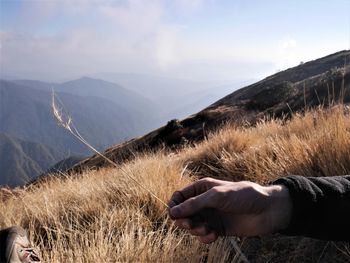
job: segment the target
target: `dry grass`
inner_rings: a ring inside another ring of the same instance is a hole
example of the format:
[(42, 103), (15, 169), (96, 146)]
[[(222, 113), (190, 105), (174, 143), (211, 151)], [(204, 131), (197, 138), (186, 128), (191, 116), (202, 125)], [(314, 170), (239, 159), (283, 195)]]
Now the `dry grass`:
[[(4, 192), (0, 198), (0, 227), (20, 225), (28, 229), (32, 239), (39, 248), (45, 262), (224, 262), (231, 261), (234, 256), (229, 240), (222, 239), (211, 245), (202, 245), (197, 240), (174, 228), (163, 204), (155, 199), (122, 174), (126, 171), (163, 200), (167, 201), (173, 191), (187, 184), (194, 179), (193, 175), (226, 178), (233, 180), (250, 180), (266, 183), (279, 177), (290, 174), (299, 174), (307, 176), (329, 176), (350, 173), (350, 116), (347, 108), (339, 106), (329, 110), (318, 110), (301, 115), (295, 115), (290, 121), (266, 120), (251, 128), (238, 128), (229, 125), (203, 142), (193, 147), (188, 147), (174, 154), (159, 153), (140, 156), (119, 169), (106, 168), (99, 171), (88, 171), (81, 176), (69, 177), (59, 177), (28, 189), (17, 189), (11, 194)], [(298, 239), (297, 243), (288, 239), (275, 236), (271, 238), (260, 239), (258, 248), (261, 253), (254, 255), (256, 262), (273, 261), (299, 261), (296, 253), (315, 255), (315, 261), (339, 258), (339, 261), (350, 259), (349, 250), (344, 244), (328, 244), (326, 248), (319, 246), (307, 246)], [(243, 244), (253, 244), (249, 239)], [(279, 254), (283, 249), (288, 250), (283, 252), (283, 257)]]
[(181, 155), (181, 160), (200, 176), (211, 176), (236, 180), (251, 180), (266, 183), (279, 177), (291, 174), (296, 174), (306, 176), (329, 176), (350, 174), (350, 126), (349, 107), (337, 106), (330, 109), (320, 109), (301, 115), (297, 114), (290, 121), (282, 120), (263, 120), (253, 128), (233, 128), (228, 126), (217, 133), (212, 135), (203, 143), (187, 149)]

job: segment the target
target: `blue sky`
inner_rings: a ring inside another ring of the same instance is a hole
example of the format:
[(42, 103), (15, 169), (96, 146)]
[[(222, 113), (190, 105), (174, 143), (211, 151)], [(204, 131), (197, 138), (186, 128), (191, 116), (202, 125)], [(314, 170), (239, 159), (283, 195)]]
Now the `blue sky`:
[(259, 78), (283, 69), (341, 50), (350, 49), (350, 0), (310, 0), (306, 1), (236, 0), (75, 0), (0, 0), (0, 36), (1, 74), (6, 75), (47, 80), (57, 80), (77, 77), (100, 72), (132, 72), (199, 80), (227, 80)]

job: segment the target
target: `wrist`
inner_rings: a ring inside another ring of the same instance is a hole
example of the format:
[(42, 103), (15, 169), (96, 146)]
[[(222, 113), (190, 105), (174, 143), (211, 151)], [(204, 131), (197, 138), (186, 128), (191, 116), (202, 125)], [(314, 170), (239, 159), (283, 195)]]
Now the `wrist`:
[(269, 197), (269, 203), (265, 219), (267, 221), (266, 224), (270, 226), (269, 232), (274, 233), (282, 230), (287, 228), (289, 224), (291, 219), (292, 209), (292, 201), (287, 187), (281, 184), (282, 185), (272, 185), (266, 187), (266, 191)]

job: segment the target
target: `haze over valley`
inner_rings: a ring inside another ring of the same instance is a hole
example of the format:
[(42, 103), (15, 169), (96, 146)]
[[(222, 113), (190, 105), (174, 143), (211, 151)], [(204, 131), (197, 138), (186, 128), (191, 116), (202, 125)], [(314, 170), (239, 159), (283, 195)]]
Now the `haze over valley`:
[[(123, 86), (112, 82), (90, 77), (85, 77), (61, 83), (51, 83), (38, 80), (4, 79), (0, 80), (0, 131), (2, 135), (0, 139), (2, 152), (0, 162), (2, 174), (0, 184), (12, 186), (20, 185), (47, 171), (52, 166), (64, 159), (78, 161), (90, 154), (89, 150), (55, 123), (52, 113), (51, 104), (52, 89), (56, 94), (63, 104), (67, 113), (73, 118), (74, 123), (86, 140), (100, 150), (143, 134), (164, 124), (174, 118), (182, 118), (198, 111), (240, 86), (244, 81), (237, 83), (209, 88), (210, 84), (199, 83), (171, 78), (159, 78), (151, 76), (132, 74), (126, 75), (115, 73), (115, 77), (121, 76)], [(150, 87), (142, 89), (143, 85)]]

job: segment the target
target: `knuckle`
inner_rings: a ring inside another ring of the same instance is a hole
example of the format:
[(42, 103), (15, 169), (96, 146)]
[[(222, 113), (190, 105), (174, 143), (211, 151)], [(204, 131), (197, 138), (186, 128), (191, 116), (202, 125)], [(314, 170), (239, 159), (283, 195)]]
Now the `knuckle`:
[(224, 200), (228, 197), (229, 193), (227, 190), (219, 186), (215, 186), (209, 190), (210, 192), (210, 196), (213, 201), (217, 202), (223, 200)]
[(210, 177), (206, 177), (199, 180), (201, 183), (213, 183), (214, 181), (214, 179)]
[(256, 184), (254, 184), (250, 182), (246, 182), (246, 188), (249, 193), (254, 193), (259, 191), (259, 188), (260, 186)]
[(197, 202), (195, 197), (194, 197), (187, 199), (181, 206), (182, 212), (188, 213), (194, 210), (197, 206)]
[(189, 208), (191, 208), (195, 206), (196, 198), (194, 197), (192, 197), (188, 199), (186, 203)]
[(221, 193), (219, 189), (216, 187), (214, 187), (210, 189), (208, 193), (209, 195), (209, 199), (212, 201), (210, 202), (218, 203), (216, 202), (220, 201), (221, 197)]
[(214, 188), (210, 188), (212, 189), (210, 190), (213, 195), (217, 195), (222, 193), (222, 189), (221, 191), (220, 187), (216, 186), (212, 187)]

